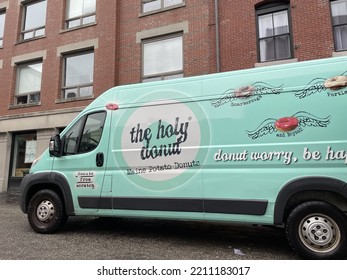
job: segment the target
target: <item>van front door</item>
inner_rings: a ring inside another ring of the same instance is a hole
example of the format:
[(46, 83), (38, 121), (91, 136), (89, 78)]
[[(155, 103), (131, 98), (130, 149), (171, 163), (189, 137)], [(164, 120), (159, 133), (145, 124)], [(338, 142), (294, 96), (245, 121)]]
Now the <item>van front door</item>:
[(99, 111), (87, 114), (78, 119), (74, 124), (63, 133), (62, 138), (63, 147), (62, 156), (55, 158), (53, 170), (62, 173), (66, 178), (69, 184), (73, 196), (75, 212), (83, 214), (99, 211), (100, 195), (102, 190), (105, 174), (105, 164), (107, 159), (108, 137), (109, 129), (104, 129), (109, 125), (106, 117), (107, 112), (103, 111)]

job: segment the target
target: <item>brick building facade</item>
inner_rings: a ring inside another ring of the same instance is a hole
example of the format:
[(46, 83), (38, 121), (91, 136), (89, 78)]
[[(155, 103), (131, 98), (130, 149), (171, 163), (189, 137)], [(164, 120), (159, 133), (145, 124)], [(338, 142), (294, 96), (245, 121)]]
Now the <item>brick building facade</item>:
[(276, 63), (287, 63), (345, 55), (347, 50), (347, 0), (296, 0), (284, 1), (236, 0), (51, 0), (0, 0), (0, 155), (0, 192), (16, 186), (27, 172), (34, 158), (46, 149), (50, 136), (62, 130), (84, 107), (110, 87), (119, 85), (208, 74), (218, 72), (265, 66)]

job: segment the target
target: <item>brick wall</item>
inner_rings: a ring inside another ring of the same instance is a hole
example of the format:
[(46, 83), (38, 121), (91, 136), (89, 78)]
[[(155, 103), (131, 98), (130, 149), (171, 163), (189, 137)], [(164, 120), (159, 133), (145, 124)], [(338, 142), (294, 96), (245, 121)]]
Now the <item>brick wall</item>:
[[(0, 60), (3, 60), (3, 66), (0, 70), (0, 115), (17, 115), (27, 113), (45, 111), (75, 107), (83, 107), (89, 104), (91, 100), (55, 103), (60, 96), (60, 91), (62, 83), (62, 58), (57, 51), (59, 47), (72, 44), (77, 44), (81, 42), (95, 39), (99, 42), (95, 52), (94, 71), (94, 96), (96, 97), (115, 84), (115, 62), (116, 36), (115, 38), (116, 23), (117, 1), (109, 0), (97, 1), (97, 15), (96, 20), (97, 24), (83, 28), (69, 31), (64, 30), (65, 10), (65, 1), (57, 0), (49, 0), (47, 5), (46, 26), (46, 37), (23, 42), (19, 42), (19, 35), (21, 28), (21, 8), (18, 1), (0, 1), (0, 3), (5, 2), (9, 2), (9, 6), (6, 12), (6, 21), (4, 37), (4, 45), (0, 52)], [(13, 104), (16, 82), (16, 68), (10, 63), (14, 57), (46, 50), (46, 57), (43, 62), (43, 66), (41, 96), (41, 105), (23, 108), (9, 109), (9, 105)]]
[(294, 39), (295, 55), (300, 61), (307, 60), (331, 57), (334, 48), (331, 17), (330, 8), (330, 1), (326, 0), (310, 0), (306, 1), (294, 0), (291, 6), (293, 35)]
[(119, 62), (118, 66), (119, 70), (118, 83), (123, 84), (135, 83), (141, 81), (141, 43), (136, 42), (136, 33), (141, 31), (150, 30), (186, 21), (188, 21), (189, 28), (188, 32), (183, 34), (184, 62), (184, 76), (191, 76), (211, 73), (215, 71), (214, 42), (213, 31), (214, 33), (213, 18), (213, 1), (207, 0), (185, 0), (186, 6), (145, 16), (141, 16), (141, 1), (137, 0), (129, 0), (127, 1), (120, 1), (118, 40), (119, 45), (118, 52)]
[[(96, 97), (112, 86), (141, 82), (142, 48), (136, 37), (137, 33), (185, 22), (188, 27), (183, 34), (184, 54), (184, 77), (192, 76), (216, 72), (216, 60), (215, 21), (214, 0), (186, 0), (184, 6), (162, 12), (145, 15), (141, 15), (141, 0), (107, 0), (97, 1), (97, 24), (71, 31), (63, 31), (65, 15), (64, 1), (58, 0), (49, 0), (47, 7), (46, 36), (40, 39), (19, 43), (18, 41), (21, 23), (21, 12), (19, 1), (5, 0), (0, 0), (0, 3), (10, 3), (6, 13), (6, 27), (4, 37), (4, 46), (0, 51), (0, 60), (2, 60), (2, 69), (0, 69), (0, 116), (13, 115), (20, 115), (26, 113), (87, 106), (92, 100), (56, 103), (56, 99), (59, 98), (62, 81), (62, 57), (56, 54), (58, 47), (94, 39), (98, 39), (98, 46), (95, 50), (94, 81), (94, 96)], [(258, 0), (219, 0), (220, 24), (220, 59), (222, 71), (252, 68), (258, 62), (255, 5), (263, 2)], [(330, 12), (330, 0), (290, 0), (290, 7), (294, 58), (300, 61), (327, 57), (331, 57), (334, 48)], [(43, 64), (41, 102), (40, 106), (13, 109), (9, 110), (9, 105), (13, 104), (16, 80), (16, 69), (11, 64), (12, 58), (25, 54), (46, 50), (46, 58)]]
[[(250, 0), (246, 1), (242, 0), (220, 0), (221, 53), (221, 57), (222, 71), (251, 68), (258, 62), (256, 21), (255, 6), (269, 1)], [(331, 23), (330, 6), (330, 1), (326, 0), (290, 0), (290, 8), (294, 57), (300, 61), (330, 57), (334, 48)]]

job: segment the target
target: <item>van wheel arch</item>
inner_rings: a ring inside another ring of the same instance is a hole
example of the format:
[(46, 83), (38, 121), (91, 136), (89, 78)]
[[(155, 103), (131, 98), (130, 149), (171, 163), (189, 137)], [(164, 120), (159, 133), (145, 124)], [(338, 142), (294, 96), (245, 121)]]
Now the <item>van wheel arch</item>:
[(28, 192), (27, 191), (26, 200), (26, 205), (27, 205), (26, 209), (28, 209), (29, 203), (33, 196), (37, 193), (43, 190), (48, 190), (56, 193), (61, 199), (64, 205), (65, 205), (65, 201), (64, 196), (61, 190), (57, 185), (50, 183), (43, 183), (45, 184), (40, 184), (32, 185)]
[(343, 211), (347, 212), (347, 184), (340, 180), (322, 177), (307, 177), (299, 180), (291, 181), (283, 187), (279, 193), (275, 202), (274, 213), (274, 224), (279, 225), (283, 225), (291, 212), (294, 208), (302, 203), (313, 200), (326, 202), (335, 206)]
[(28, 175), (30, 181), (21, 192), (22, 198), (21, 206), (24, 213), (27, 213), (29, 203), (33, 196), (38, 192), (42, 190), (49, 190), (55, 192), (61, 199), (64, 206), (65, 211), (68, 216), (74, 215), (74, 209), (72, 195), (69, 185), (66, 179), (61, 174), (52, 172), (50, 173), (44, 173), (32, 174)]

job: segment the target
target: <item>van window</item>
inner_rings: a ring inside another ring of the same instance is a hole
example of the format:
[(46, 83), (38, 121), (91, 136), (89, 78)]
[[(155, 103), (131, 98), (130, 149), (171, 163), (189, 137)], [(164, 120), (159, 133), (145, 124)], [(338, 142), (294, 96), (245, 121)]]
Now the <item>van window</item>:
[(105, 112), (99, 112), (97, 113), (91, 114), (84, 118), (82, 118), (65, 134), (64, 145), (64, 149), (63, 154), (68, 155), (78, 154), (83, 153), (89, 152), (95, 149), (98, 145), (101, 139), (103, 129), (105, 120), (106, 114)]

